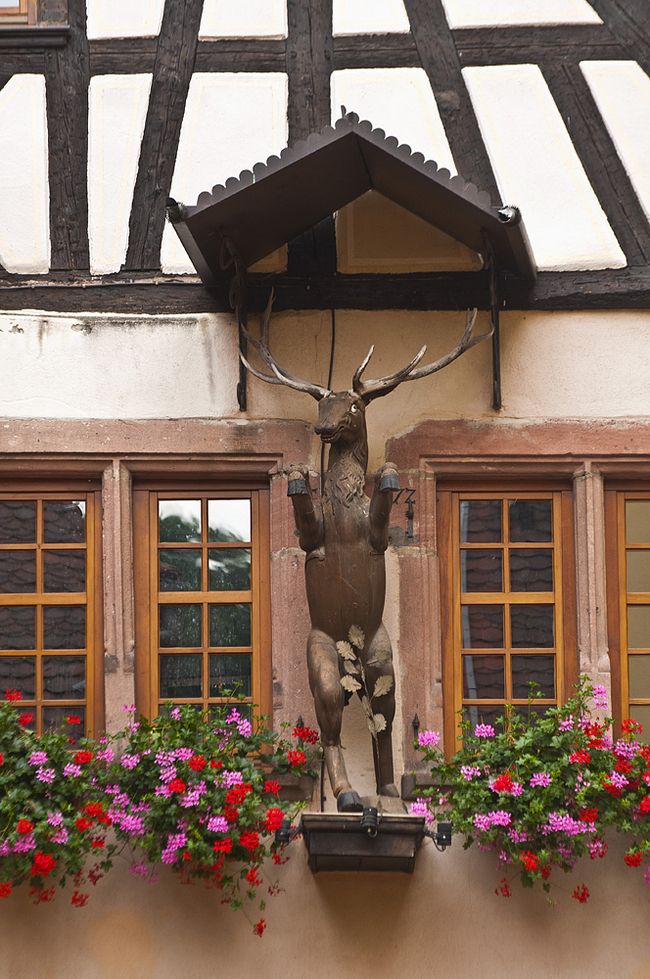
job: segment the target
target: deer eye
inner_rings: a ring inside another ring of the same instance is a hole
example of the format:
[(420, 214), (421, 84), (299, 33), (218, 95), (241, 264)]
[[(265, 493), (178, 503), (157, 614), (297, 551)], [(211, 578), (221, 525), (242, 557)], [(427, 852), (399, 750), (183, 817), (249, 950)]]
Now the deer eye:
[(350, 411), (353, 413), (355, 413), (358, 409), (356, 405), (354, 403), (352, 406), (351, 404)]

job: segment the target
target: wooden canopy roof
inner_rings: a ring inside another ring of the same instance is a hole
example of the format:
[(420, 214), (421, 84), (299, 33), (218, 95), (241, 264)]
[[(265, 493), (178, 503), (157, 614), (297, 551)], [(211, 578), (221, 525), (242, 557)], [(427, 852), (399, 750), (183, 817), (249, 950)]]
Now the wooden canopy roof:
[(351, 112), (330, 126), (265, 161), (199, 196), (196, 206), (187, 207), (169, 199), (167, 214), (204, 284), (212, 287), (233, 273), (223, 267), (223, 243), (225, 238), (247, 268), (368, 191), (376, 191), (477, 252), (484, 252), (486, 236), (491, 243), (497, 266), (531, 282), (536, 276), (535, 264), (521, 216), (517, 209), (491, 207), (489, 195), (444, 169), (378, 129)]

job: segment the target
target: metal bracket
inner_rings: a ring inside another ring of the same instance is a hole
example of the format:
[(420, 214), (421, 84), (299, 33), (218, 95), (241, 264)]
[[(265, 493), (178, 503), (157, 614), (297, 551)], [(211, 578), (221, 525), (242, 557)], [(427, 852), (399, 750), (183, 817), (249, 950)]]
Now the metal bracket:
[(498, 271), (492, 246), (489, 238), (484, 231), (483, 236), (483, 269), (489, 271), (489, 305), (493, 329), (492, 340), (492, 408), (499, 411), (502, 407), (501, 385), (500, 344), (499, 317), (499, 290)]
[[(234, 264), (235, 272), (230, 282), (229, 293), (230, 306), (236, 312), (238, 328), (238, 342), (239, 350), (245, 358), (247, 354), (247, 343), (242, 329), (247, 329), (247, 271), (231, 241), (223, 233), (219, 259), (221, 268), (225, 269)], [(239, 380), (237, 386), (237, 400), (240, 411), (247, 411), (247, 371), (240, 358), (239, 363)]]

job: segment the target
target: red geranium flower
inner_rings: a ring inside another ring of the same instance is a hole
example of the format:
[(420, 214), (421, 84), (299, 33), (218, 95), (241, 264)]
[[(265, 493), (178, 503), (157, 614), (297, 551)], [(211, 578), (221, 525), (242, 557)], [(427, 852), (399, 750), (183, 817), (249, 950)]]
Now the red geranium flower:
[(181, 794), (185, 792), (186, 788), (186, 784), (181, 778), (177, 778), (169, 781), (169, 788), (172, 793), (177, 793)]
[(30, 834), (33, 829), (33, 823), (26, 819), (20, 819), (17, 824), (17, 833), (25, 835)]
[(204, 756), (194, 756), (189, 759), (189, 767), (196, 771), (201, 771), (205, 767), (206, 763)]
[(75, 725), (81, 723), (79, 717), (72, 715), (70, 715), (66, 717), (66, 722), (69, 724), (73, 724)]
[(595, 821), (598, 815), (598, 808), (585, 808), (580, 811), (579, 816), (579, 820), (581, 821), (590, 823)]
[(639, 808), (641, 812), (648, 813), (650, 812), (650, 796), (645, 796), (640, 802)]
[(34, 718), (34, 714), (22, 713), (19, 717), (19, 723), (22, 728), (28, 725), (32, 722)]
[(579, 749), (570, 755), (570, 760), (572, 763), (585, 764), (589, 764), (591, 757), (589, 752), (583, 749)]
[(305, 753), (302, 751), (294, 750), (290, 749), (287, 753), (288, 763), (293, 767), (300, 767), (304, 766), (306, 762)]
[(55, 866), (56, 862), (50, 854), (43, 854), (40, 850), (35, 854), (33, 864), (31, 870), (31, 874), (35, 876), (48, 876)]
[(526, 870), (530, 872), (534, 872), (538, 870), (539, 863), (537, 856), (530, 851), (523, 851), (520, 855), (519, 860), (523, 862)]
[(633, 867), (640, 866), (642, 862), (642, 855), (641, 851), (636, 853), (626, 853), (624, 857), (624, 861), (628, 866)]
[(277, 808), (274, 808), (267, 811), (265, 823), (266, 829), (268, 833), (272, 833), (279, 829), (284, 818), (284, 814), (282, 810)]
[(96, 841), (92, 841), (92, 847), (98, 849), (102, 849), (105, 845), (105, 841), (103, 840), (94, 840)]
[(586, 903), (590, 895), (586, 885), (583, 884), (582, 887), (578, 886), (574, 891), (572, 897), (580, 903)]
[(232, 841), (229, 837), (225, 839), (221, 840), (214, 843), (213, 850), (216, 852), (229, 853), (232, 848)]
[(264, 792), (269, 792), (273, 794), (278, 794), (281, 787), (279, 782), (275, 781), (266, 781), (264, 787)]
[(497, 896), (500, 894), (505, 897), (509, 897), (511, 893), (508, 880), (505, 877), (501, 879), (499, 887), (495, 888), (495, 893)]
[(622, 734), (635, 733), (642, 733), (642, 724), (636, 720), (632, 718), (622, 721), (620, 726)]
[(85, 750), (79, 750), (75, 755), (74, 761), (78, 764), (86, 764), (92, 761), (92, 752)]
[(310, 744), (315, 745), (319, 740), (319, 733), (307, 726), (298, 726), (293, 729), (292, 736)]
[(72, 897), (71, 902), (72, 905), (78, 907), (84, 907), (87, 903), (89, 895), (80, 892), (75, 890)]
[(258, 937), (262, 937), (264, 931), (266, 927), (265, 919), (262, 918), (254, 927), (254, 934), (258, 936)]
[(241, 845), (251, 852), (258, 848), (259, 844), (259, 837), (257, 832), (242, 832), (239, 837)]
[(82, 832), (89, 828), (93, 824), (93, 820), (85, 817), (79, 817), (76, 821), (76, 825), (78, 829)]
[(12, 885), (9, 881), (4, 883), (0, 884), (0, 898), (4, 898), (8, 897), (11, 893)]
[(5, 695), (6, 700), (11, 701), (19, 701), (22, 699), (22, 695), (21, 691), (15, 689), (11, 690), (7, 689)]

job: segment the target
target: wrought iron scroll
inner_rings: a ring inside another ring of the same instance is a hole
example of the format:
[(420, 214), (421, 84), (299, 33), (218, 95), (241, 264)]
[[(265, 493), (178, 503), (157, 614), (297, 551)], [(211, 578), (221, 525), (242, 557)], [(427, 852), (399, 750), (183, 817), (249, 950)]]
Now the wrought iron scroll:
[[(243, 332), (247, 327), (247, 271), (231, 241), (224, 235), (222, 239), (219, 259), (221, 268), (225, 269), (234, 264), (235, 271), (230, 281), (229, 292), (229, 302), (237, 317), (239, 350), (243, 357), (247, 357), (247, 342)], [(247, 370), (239, 357), (239, 378), (237, 386), (237, 398), (239, 411), (247, 411)]]

